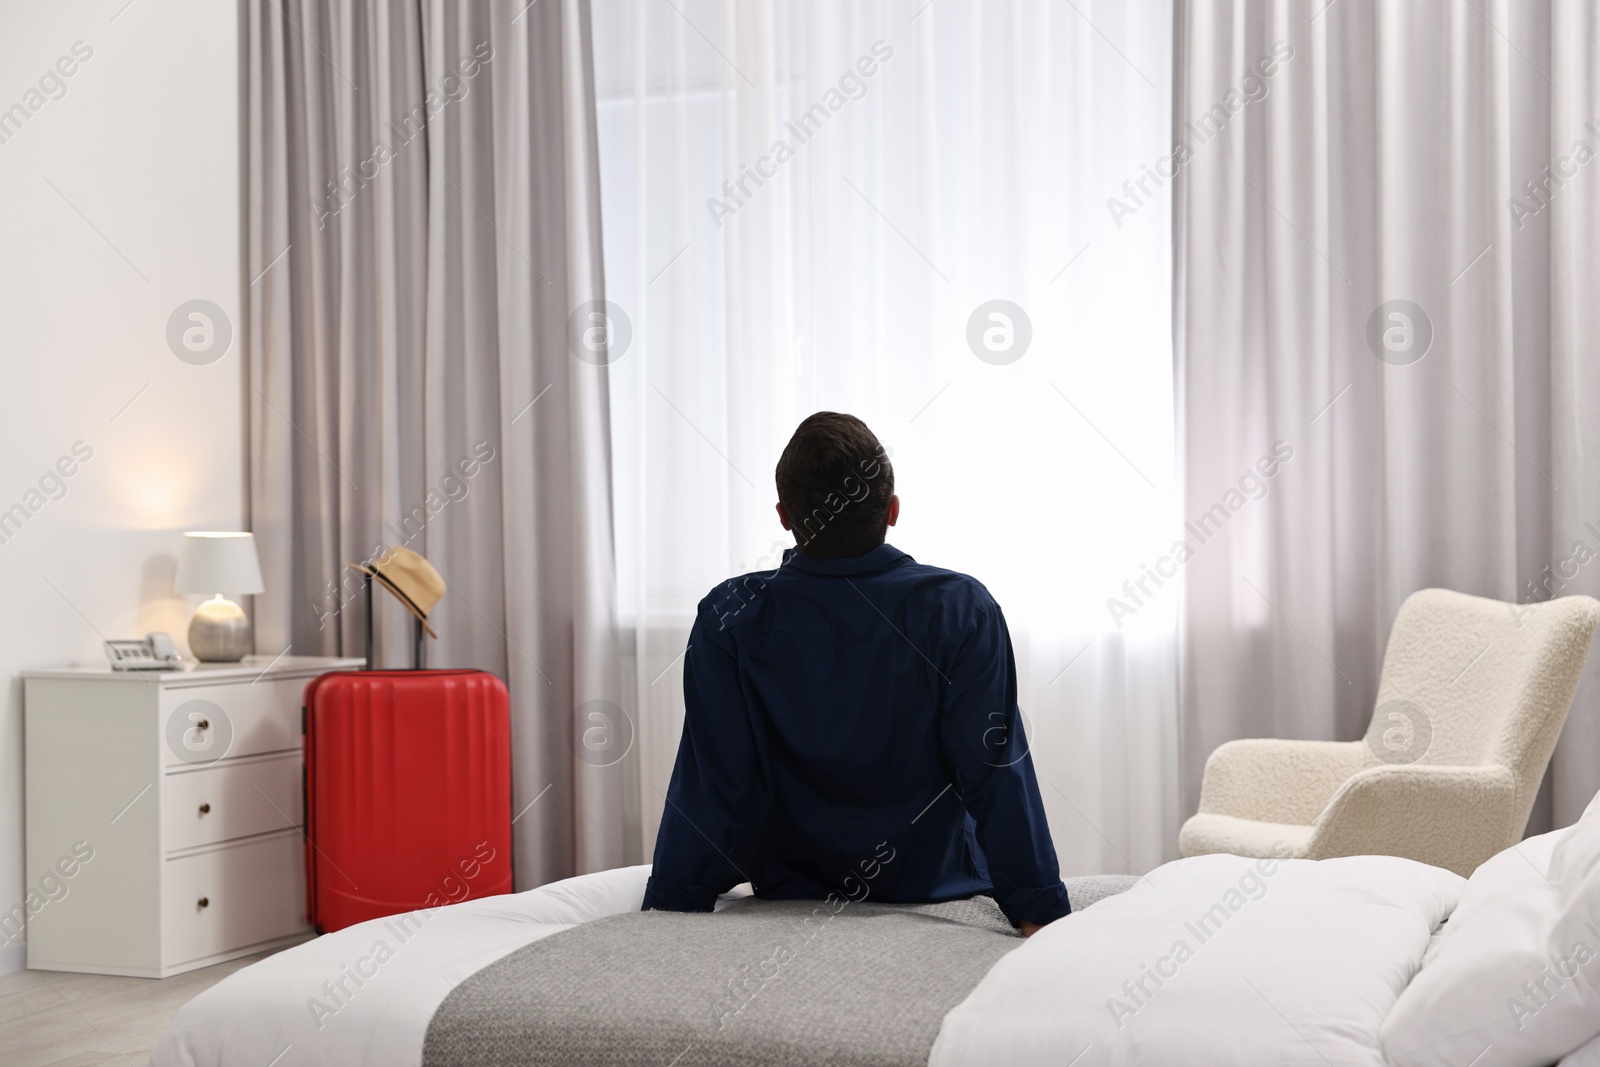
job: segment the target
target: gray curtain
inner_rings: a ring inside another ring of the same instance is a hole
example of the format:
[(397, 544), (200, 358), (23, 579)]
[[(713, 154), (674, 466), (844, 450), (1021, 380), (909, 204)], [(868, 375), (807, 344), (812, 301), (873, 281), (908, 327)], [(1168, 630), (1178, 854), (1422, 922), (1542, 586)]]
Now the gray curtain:
[[(1369, 720), (1388, 629), (1404, 596), (1429, 585), (1525, 603), (1600, 587), (1600, 178), (1600, 15), (1591, 3), (1467, 0), (1422, 4), (1349, 0), (1304, 4), (1178, 0), (1175, 127), (1192, 149), (1175, 186), (1175, 335), (1186, 520), (1223, 505), (1186, 568), (1181, 661), (1182, 760), (1187, 811), (1194, 811), (1205, 758), (1219, 743), (1242, 735), (1356, 740)], [(1600, 692), (1592, 659), (1529, 829), (1571, 823), (1600, 785)], [(1248, 475), (1278, 441), (1293, 454), (1267, 479)]]
[[(430, 666), (476, 666), (504, 677), (512, 698), (515, 872), (519, 887), (638, 860), (637, 789), (633, 760), (583, 744), (598, 707), (616, 737), (627, 732), (618, 667), (605, 360), (575, 358), (568, 346), (568, 313), (603, 294), (594, 113), (587, 0), (452, 2), (448, 0), (253, 0), (249, 5), (249, 309), (251, 510), (268, 592), (255, 598), (257, 648), (261, 654), (361, 654), (364, 606), (348, 564), (403, 544), (431, 559), (449, 587), (431, 618), (440, 640), (427, 642)], [(379, 665), (411, 663), (409, 616), (380, 593), (376, 622)]]

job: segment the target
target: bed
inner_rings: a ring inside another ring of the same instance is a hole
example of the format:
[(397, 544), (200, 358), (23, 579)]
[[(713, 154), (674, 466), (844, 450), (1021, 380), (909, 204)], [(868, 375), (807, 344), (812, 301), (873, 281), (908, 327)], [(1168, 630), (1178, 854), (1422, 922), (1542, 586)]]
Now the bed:
[[(515, 894), (351, 926), (237, 971), (181, 1009), (154, 1053), (154, 1067), (346, 1067), (353, 1065), (655, 1064), (678, 1067), (737, 1062), (966, 1065), (1221, 1064), (1383, 1064), (1380, 1027), (1462, 893), (1459, 875), (1392, 857), (1365, 856), (1329, 861), (1254, 861), (1235, 856), (1203, 856), (1159, 866), (1126, 892), (1080, 909), (1023, 942), (978, 900), (950, 905), (799, 904), (724, 897), (715, 915), (638, 914), (649, 867), (608, 870)], [(1600, 1058), (1578, 1054), (1564, 1067), (1592, 1067)]]
[[(731, 893), (712, 916), (638, 912), (649, 868), (633, 867), (580, 876), (519, 894), (474, 901), (355, 926), (277, 954), (230, 976), (180, 1009), (153, 1055), (153, 1067), (443, 1067), (630, 1063), (698, 1067), (737, 1063), (1051, 1067), (1156, 1064), (1336, 1067), (1384, 1064), (1383, 1022), (1430, 952), (1467, 883), (1452, 872), (1393, 857), (1273, 861), (1214, 855), (1171, 862), (1024, 941), (1006, 927), (988, 898), (939, 905), (767, 902)], [(1563, 1067), (1598, 1067), (1594, 1045), (1563, 1060)]]

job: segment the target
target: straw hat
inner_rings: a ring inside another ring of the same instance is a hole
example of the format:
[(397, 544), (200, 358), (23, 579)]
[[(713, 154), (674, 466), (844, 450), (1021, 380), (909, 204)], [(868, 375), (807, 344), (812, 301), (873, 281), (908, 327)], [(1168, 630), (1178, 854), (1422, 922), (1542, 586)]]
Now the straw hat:
[(438, 637), (427, 621), (428, 614), (446, 591), (446, 585), (441, 575), (425, 558), (410, 549), (398, 546), (389, 549), (367, 564), (352, 564), (357, 570), (375, 579), (400, 600), (422, 624), (431, 637)]

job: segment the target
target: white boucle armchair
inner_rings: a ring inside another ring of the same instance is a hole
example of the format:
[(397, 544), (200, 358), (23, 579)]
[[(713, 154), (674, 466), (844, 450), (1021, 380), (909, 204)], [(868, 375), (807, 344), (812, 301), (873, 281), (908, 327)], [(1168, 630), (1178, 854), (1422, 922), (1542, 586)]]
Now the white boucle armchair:
[(1538, 604), (1515, 605), (1440, 589), (1426, 589), (1408, 596), (1396, 616), (1383, 662), (1376, 707), (1364, 741), (1340, 742), (1255, 739), (1227, 742), (1212, 752), (1205, 769), (1198, 812), (1179, 832), (1183, 856), (1226, 852), (1248, 856), (1319, 859), (1362, 854), (1400, 855), (1468, 875), (1481, 863), (1520, 838), (1574, 695), (1600, 611), (1600, 601), (1573, 595)]

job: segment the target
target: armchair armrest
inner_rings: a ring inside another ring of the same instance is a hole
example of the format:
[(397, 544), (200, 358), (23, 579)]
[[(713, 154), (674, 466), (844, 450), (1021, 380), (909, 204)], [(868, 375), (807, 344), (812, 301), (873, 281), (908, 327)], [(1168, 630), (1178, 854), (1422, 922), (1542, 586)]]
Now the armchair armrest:
[(1274, 739), (1247, 739), (1228, 742), (1216, 748), (1207, 761), (1202, 784), (1199, 812), (1259, 821), (1311, 825), (1342, 785), (1358, 772), (1373, 765), (1377, 761), (1364, 742), (1332, 742)]
[(1500, 765), (1454, 766), (1416, 764), (1400, 766), (1379, 765), (1358, 772), (1339, 790), (1315, 824), (1307, 848), (1308, 858), (1319, 859), (1364, 854), (1397, 855), (1451, 870), (1465, 877), (1492, 855), (1516, 843), (1523, 827), (1516, 825), (1516, 779), (1510, 769)]

